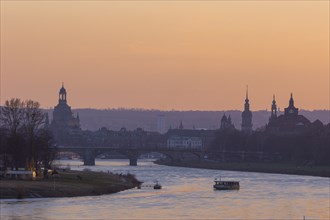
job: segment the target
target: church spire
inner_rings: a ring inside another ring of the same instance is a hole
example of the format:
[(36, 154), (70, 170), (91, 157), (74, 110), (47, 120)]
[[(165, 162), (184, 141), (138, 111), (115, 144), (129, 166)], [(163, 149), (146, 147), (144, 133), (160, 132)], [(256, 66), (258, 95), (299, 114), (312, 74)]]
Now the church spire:
[(250, 108), (248, 96), (248, 85), (246, 88), (246, 97), (244, 107), (244, 111), (242, 113), (242, 123), (241, 125), (242, 131), (250, 133), (252, 130), (252, 111), (251, 113)]
[(289, 106), (294, 107), (294, 102), (292, 92), (291, 93), (289, 102)]
[(291, 93), (289, 102), (289, 106), (286, 108), (285, 109), (285, 116), (294, 117), (296, 117), (298, 114), (298, 107), (297, 109), (294, 105), (294, 102), (292, 93)]
[(244, 108), (244, 111), (249, 111), (249, 107), (250, 107), (249, 103), (248, 94), (248, 84), (246, 87), (246, 96)]
[(273, 94), (273, 99), (272, 104), (275, 105), (276, 105), (275, 94)]
[(246, 99), (248, 102), (248, 84), (246, 87)]
[(277, 117), (277, 109), (275, 97), (275, 94), (273, 94), (273, 99), (271, 107), (271, 118)]

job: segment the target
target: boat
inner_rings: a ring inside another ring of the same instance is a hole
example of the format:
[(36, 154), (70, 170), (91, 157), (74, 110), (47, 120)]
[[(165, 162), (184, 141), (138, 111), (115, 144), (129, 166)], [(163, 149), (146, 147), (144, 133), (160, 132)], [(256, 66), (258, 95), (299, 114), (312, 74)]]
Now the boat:
[(214, 180), (215, 184), (213, 186), (214, 189), (217, 190), (239, 190), (240, 187), (239, 182), (240, 181), (223, 181), (220, 179), (216, 179)]
[(161, 189), (162, 187), (158, 182), (157, 180), (156, 183), (153, 187), (155, 189)]

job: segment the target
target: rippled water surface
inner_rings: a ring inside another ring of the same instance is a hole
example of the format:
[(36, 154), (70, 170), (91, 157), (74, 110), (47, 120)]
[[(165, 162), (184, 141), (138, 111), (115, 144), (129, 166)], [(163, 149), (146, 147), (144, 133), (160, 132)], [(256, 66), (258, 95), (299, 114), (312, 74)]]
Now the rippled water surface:
[[(150, 187), (142, 187), (142, 189), (133, 189), (110, 195), (67, 198), (52, 198), (13, 200), (1, 200), (0, 204), (1, 220), (8, 219), (121, 219), (302, 219), (330, 219), (329, 192), (330, 178), (289, 175), (210, 170), (200, 169), (171, 167), (156, 165), (149, 161), (139, 161), (138, 166), (134, 167), (128, 166), (128, 160), (96, 160), (96, 166), (86, 167), (92, 170), (119, 173), (133, 173), (146, 185), (152, 185), (156, 179), (163, 185), (163, 190), (154, 190)], [(240, 191), (214, 191), (212, 187), (214, 178), (220, 178), (240, 181)], [(65, 165), (70, 163), (71, 169), (81, 170), (85, 168), (80, 161), (69, 160), (60, 162)]]

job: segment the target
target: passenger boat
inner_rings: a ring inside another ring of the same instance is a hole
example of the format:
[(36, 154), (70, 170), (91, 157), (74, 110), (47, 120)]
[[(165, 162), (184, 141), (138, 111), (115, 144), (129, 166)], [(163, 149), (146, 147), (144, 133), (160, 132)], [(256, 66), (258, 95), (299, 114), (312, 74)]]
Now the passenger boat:
[(153, 187), (155, 189), (161, 189), (162, 187), (158, 182), (157, 180), (156, 183)]
[(215, 179), (215, 184), (213, 186), (214, 189), (217, 190), (239, 190), (240, 186), (238, 181), (223, 181), (220, 179)]

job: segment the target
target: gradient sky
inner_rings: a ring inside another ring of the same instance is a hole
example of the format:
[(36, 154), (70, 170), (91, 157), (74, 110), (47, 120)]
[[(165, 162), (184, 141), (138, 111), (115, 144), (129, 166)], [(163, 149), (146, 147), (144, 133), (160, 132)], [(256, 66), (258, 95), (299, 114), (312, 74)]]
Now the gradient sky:
[(295, 99), (296, 107), (306, 109), (329, 109), (329, 1), (141, 1), (44, 1), (1, 1), (1, 104), (8, 99), (14, 97), (39, 101), (44, 109), (57, 105), (58, 93), (63, 81), (67, 90), (69, 104), (74, 108), (115, 108), (120, 107), (171, 110), (220, 110), (243, 109), (246, 85), (249, 84), (249, 95), (252, 110), (269, 109), (274, 92), (278, 106), (282, 109), (287, 106), (291, 91)]

